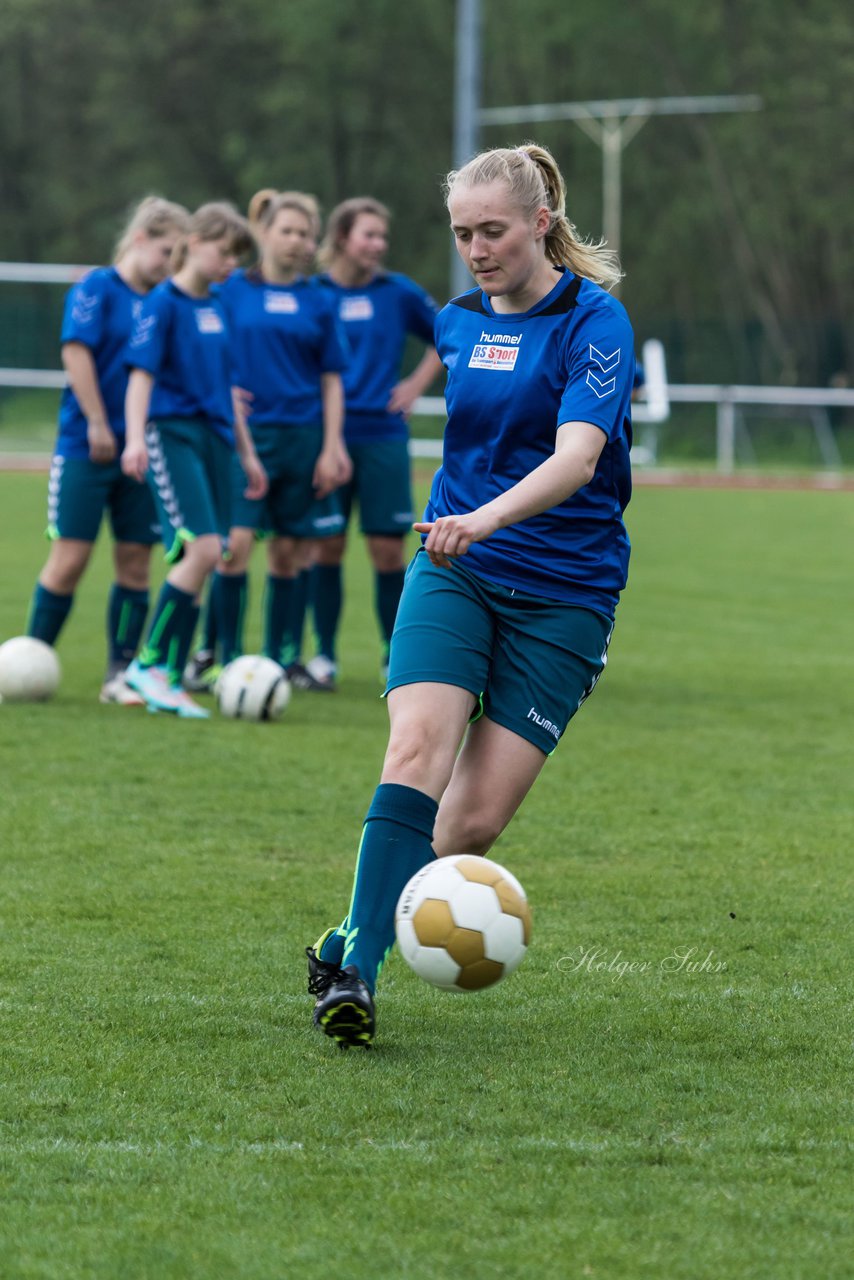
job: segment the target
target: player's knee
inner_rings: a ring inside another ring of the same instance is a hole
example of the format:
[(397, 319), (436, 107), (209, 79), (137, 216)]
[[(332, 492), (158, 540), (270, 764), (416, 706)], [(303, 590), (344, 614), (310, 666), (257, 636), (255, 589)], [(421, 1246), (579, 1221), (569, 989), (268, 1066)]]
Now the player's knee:
[(192, 543), (188, 549), (188, 558), (191, 557), (197, 569), (206, 575), (213, 572), (220, 560), (220, 543), (218, 538), (211, 536), (205, 536)]
[(446, 782), (453, 767), (454, 751), (428, 724), (410, 726), (393, 734), (388, 746), (383, 767), (383, 781), (400, 783), (422, 789), (433, 789), (435, 783), (447, 775)]
[(496, 821), (495, 815), (485, 812), (472, 811), (459, 816), (443, 834), (441, 854), (466, 854), (480, 856), (486, 855), (492, 847), (502, 830), (500, 822)]

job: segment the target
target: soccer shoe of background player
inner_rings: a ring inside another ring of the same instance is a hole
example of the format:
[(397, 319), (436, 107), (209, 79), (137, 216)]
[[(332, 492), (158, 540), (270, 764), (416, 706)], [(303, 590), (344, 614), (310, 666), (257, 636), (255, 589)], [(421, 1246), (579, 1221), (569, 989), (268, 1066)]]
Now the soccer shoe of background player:
[(318, 692), (327, 692), (334, 691), (334, 684), (321, 683), (309, 670), (308, 666), (298, 663), (294, 663), (285, 668), (286, 674), (292, 686), (299, 690)]
[(192, 693), (210, 692), (221, 669), (215, 663), (214, 654), (208, 650), (199, 650), (188, 662), (184, 670), (182, 680), (184, 688)]
[(306, 665), (306, 669), (312, 678), (326, 690), (332, 691), (336, 688), (337, 672), (337, 664), (324, 654), (316, 654)]
[(145, 705), (145, 699), (137, 692), (129, 686), (126, 680), (124, 668), (110, 674), (103, 684), (99, 696), (99, 701), (103, 704), (110, 704), (139, 707)]
[(141, 667), (135, 659), (127, 669), (125, 675), (126, 683), (141, 696), (149, 707), (159, 711), (178, 712), (178, 690), (172, 685), (166, 668), (159, 666)]
[(336, 976), (330, 981), (324, 994), (319, 997), (316, 1003), (313, 1016), (314, 1024), (342, 1048), (357, 1047), (370, 1048), (374, 1037), (375, 1029), (375, 1009), (373, 997), (365, 982), (360, 978), (358, 969), (351, 965), (338, 970)]
[(209, 719), (211, 714), (209, 710), (199, 705), (181, 685), (172, 685), (176, 700), (175, 710), (180, 718), (197, 719)]

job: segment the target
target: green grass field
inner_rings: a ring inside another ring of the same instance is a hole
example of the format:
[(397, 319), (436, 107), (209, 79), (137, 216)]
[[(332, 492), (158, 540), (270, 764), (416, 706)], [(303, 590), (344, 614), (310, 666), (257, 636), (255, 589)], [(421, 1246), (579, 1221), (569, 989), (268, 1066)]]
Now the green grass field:
[[(328, 1275), (415, 1280), (450, 1276), (616, 1280), (839, 1280), (852, 1274), (850, 855), (853, 812), (851, 580), (854, 507), (848, 494), (639, 490), (628, 514), (636, 552), (606, 675), (493, 855), (521, 878), (533, 905), (534, 943), (522, 969), (504, 985), (477, 996), (450, 996), (426, 987), (393, 956), (381, 980), (376, 1051), (342, 1054), (311, 1029), (302, 948), (345, 909), (355, 845), (386, 742), (368, 576), (360, 551), (350, 561), (343, 686), (337, 696), (296, 695), (282, 723), (189, 722), (98, 705), (109, 550), (102, 545), (60, 644), (64, 683), (52, 704), (0, 707), (2, 881), (0, 885), (0, 1276), (7, 1280), (265, 1280)], [(0, 637), (20, 632), (41, 559), (45, 476), (0, 475)]]

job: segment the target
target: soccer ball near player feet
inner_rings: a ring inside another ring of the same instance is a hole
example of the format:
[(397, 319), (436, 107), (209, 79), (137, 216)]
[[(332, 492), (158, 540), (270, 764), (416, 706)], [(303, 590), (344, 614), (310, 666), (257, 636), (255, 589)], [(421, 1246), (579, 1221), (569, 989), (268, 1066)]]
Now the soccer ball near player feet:
[(457, 855), (438, 859), (421, 869), (406, 885), (397, 904), (395, 923), (398, 942), (404, 959), (421, 978), (445, 990), (472, 991), (488, 987), (514, 971), (523, 959), (530, 940), (531, 914), (523, 888), (511, 873), (493, 861), (473, 855)]
[(56, 691), (60, 678), (60, 665), (54, 649), (43, 641), (29, 636), (17, 636), (0, 645), (0, 701), (42, 701), (50, 698)]
[(268, 721), (278, 719), (287, 707), (291, 694), (291, 687), (283, 668), (272, 659), (257, 655), (244, 655), (234, 660), (225, 667), (216, 682), (215, 691), (219, 710), (227, 717), (258, 721)]

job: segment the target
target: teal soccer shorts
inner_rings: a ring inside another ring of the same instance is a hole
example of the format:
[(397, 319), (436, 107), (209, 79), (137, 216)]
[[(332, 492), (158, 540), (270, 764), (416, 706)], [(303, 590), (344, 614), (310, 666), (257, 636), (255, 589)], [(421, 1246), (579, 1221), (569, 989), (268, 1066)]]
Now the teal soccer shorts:
[(353, 478), (339, 490), (345, 520), (348, 524), (354, 499), (358, 502), (361, 532), (366, 535), (387, 536), (403, 536), (409, 532), (414, 518), (408, 443), (406, 438), (346, 443), (353, 462)]
[(168, 562), (175, 562), (181, 558), (184, 544), (204, 535), (217, 534), (225, 546), (231, 521), (231, 466), (233, 450), (205, 419), (164, 419), (150, 422), (146, 425), (146, 444), (149, 455), (148, 482), (152, 490), (163, 530), (163, 539)]
[(413, 683), (430, 682), (452, 684), (469, 690), (480, 703), (483, 715), (536, 745), (547, 755), (553, 751), (571, 719), (593, 689), (606, 664), (613, 620), (589, 609), (526, 595), (484, 580), (455, 563), (451, 568), (434, 567), (425, 551), (419, 549), (409, 567), (391, 642), (387, 691)]
[(255, 500), (244, 497), (246, 478), (238, 458), (234, 457), (232, 467), (232, 526), (252, 529), (267, 536), (296, 537), (315, 536), (302, 533), (303, 524), (315, 501), (312, 482), (315, 465), (321, 451), (323, 432), (321, 425), (275, 425), (256, 428), (253, 437), (259, 458), (266, 471), (269, 483), (268, 492), (263, 499)]
[(69, 459), (54, 455), (51, 465), (48, 490), (48, 521), (47, 534), (50, 539), (73, 539), (92, 543), (96, 541), (104, 512), (108, 511), (113, 537), (116, 542), (151, 545), (160, 540), (160, 526), (155, 506), (148, 488), (122, 473), (118, 459), (103, 465), (87, 459)]

